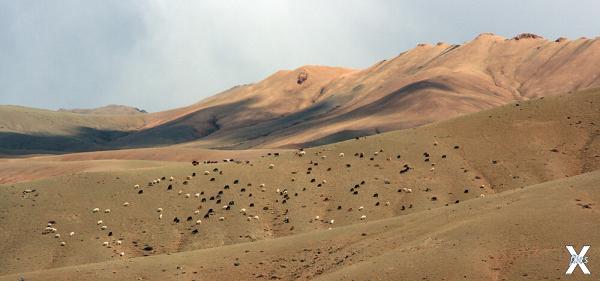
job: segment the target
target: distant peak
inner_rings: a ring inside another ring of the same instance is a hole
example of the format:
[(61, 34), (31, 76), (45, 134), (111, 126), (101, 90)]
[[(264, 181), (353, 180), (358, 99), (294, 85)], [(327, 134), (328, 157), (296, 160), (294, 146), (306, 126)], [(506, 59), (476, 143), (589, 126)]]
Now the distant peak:
[(568, 41), (568, 38), (562, 37), (560, 37), (556, 39), (555, 42), (560, 43), (558, 42), (563, 42)]
[(69, 109), (61, 108), (57, 111), (62, 112), (67, 112), (79, 114), (88, 114), (109, 115), (129, 115), (142, 114), (146, 114), (147, 112), (146, 110), (128, 106), (122, 105), (111, 104), (102, 107), (86, 109)]
[(530, 39), (543, 39), (543, 37), (532, 33), (521, 33), (511, 39), (515, 40)]
[(505, 40), (505, 38), (501, 36), (497, 35), (493, 33), (482, 33), (478, 35), (474, 40), (478, 41), (485, 40)]

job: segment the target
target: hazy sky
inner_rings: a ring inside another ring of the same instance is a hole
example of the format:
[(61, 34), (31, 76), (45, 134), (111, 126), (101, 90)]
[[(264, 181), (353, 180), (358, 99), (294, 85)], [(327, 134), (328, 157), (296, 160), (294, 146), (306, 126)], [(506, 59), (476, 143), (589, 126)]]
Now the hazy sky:
[(561, 36), (572, 38), (597, 36), (600, 31), (600, 1), (594, 0), (524, 0), (496, 1), (468, 0), (438, 1), (316, 0), (228, 1), (224, 0), (204, 1), (60, 0), (54, 1), (0, 0), (0, 104), (14, 104), (52, 109), (82, 107), (95, 107), (107, 104), (125, 104), (155, 111), (191, 104), (233, 86), (260, 80), (280, 69), (293, 69), (306, 64), (316, 64), (362, 68), (386, 58), (390, 58), (422, 42), (433, 43), (439, 42), (462, 43), (483, 32), (492, 32), (509, 38), (521, 32), (532, 32), (551, 39)]

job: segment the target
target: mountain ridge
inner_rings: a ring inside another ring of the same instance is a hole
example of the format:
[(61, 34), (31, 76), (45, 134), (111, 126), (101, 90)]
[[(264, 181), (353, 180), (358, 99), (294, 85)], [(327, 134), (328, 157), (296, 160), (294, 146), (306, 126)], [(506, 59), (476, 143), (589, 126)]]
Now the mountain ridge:
[[(255, 83), (234, 87), (189, 106), (154, 113), (133, 115), (135, 119), (104, 120), (101, 127), (91, 121), (81, 122), (77, 120), (64, 125), (67, 137), (73, 136), (90, 140), (75, 147), (74, 151), (90, 151), (96, 149), (132, 148), (182, 144), (193, 147), (228, 149), (267, 148), (294, 148), (334, 142), (355, 137), (414, 127), (518, 101), (600, 87), (600, 77), (596, 65), (600, 64), (600, 39), (559, 39), (552, 41), (530, 34), (522, 34), (510, 39), (484, 32), (472, 40), (461, 45), (443, 43), (421, 44), (388, 60), (382, 60), (364, 69), (356, 69), (311, 65), (302, 66), (293, 70), (281, 70)], [(25, 130), (23, 124), (3, 124), (0, 120), (0, 139), (3, 130), (24, 135), (11, 135), (10, 142), (39, 134), (39, 130)], [(48, 151), (58, 150), (51, 140), (43, 148)], [(9, 145), (5, 145), (4, 150), (14, 149)], [(48, 115), (48, 121), (55, 117)]]

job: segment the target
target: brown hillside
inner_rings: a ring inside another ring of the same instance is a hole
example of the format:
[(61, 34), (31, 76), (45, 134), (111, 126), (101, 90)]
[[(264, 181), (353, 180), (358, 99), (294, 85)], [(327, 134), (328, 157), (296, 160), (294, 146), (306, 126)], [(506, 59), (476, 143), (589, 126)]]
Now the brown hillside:
[[(0, 186), (0, 227), (1, 275), (10, 280), (22, 273), (25, 279), (72, 280), (77, 272), (93, 279), (142, 277), (150, 281), (177, 278), (188, 280), (197, 279), (196, 274), (207, 274), (215, 279), (243, 279), (253, 272), (258, 280), (277, 278), (288, 280), (322, 277), (334, 280), (353, 275), (369, 278), (402, 273), (408, 279), (467, 275), (469, 280), (490, 280), (497, 276), (509, 278), (527, 273), (537, 280), (552, 276), (557, 263), (566, 266), (567, 262), (546, 261), (563, 252), (565, 243), (583, 241), (584, 236), (573, 236), (569, 227), (582, 224), (585, 231), (597, 226), (593, 214), (599, 197), (593, 184), (597, 181), (597, 173), (573, 177), (600, 168), (600, 95), (598, 91), (585, 92), (525, 101), (413, 129), (403, 130), (311, 148), (301, 157), (293, 152), (271, 153), (249, 161), (183, 166), (179, 163), (82, 173)], [(422, 253), (430, 255), (434, 251), (440, 255), (433, 258), (438, 267), (426, 276), (418, 265), (405, 264)], [(60, 236), (42, 233), (50, 220)], [(475, 261), (476, 267), (464, 268), (463, 263)], [(562, 181), (534, 187), (529, 186), (554, 180)], [(542, 270), (533, 272), (528, 270), (538, 264)], [(161, 182), (149, 186), (149, 182), (163, 178)], [(540, 259), (524, 259), (523, 254)], [(577, 240), (564, 242), (565, 236)]]

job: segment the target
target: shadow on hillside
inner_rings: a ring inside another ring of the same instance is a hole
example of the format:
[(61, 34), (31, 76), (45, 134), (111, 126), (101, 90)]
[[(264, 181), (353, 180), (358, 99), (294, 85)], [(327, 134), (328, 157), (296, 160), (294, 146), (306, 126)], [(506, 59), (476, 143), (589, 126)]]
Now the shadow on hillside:
[(35, 134), (27, 134), (11, 132), (0, 132), (0, 154), (11, 155), (42, 154), (59, 154), (73, 152), (79, 152), (109, 149), (108, 143), (112, 140), (127, 134), (127, 132), (118, 131), (102, 130), (84, 127), (79, 127), (74, 135), (57, 135)]
[(238, 102), (205, 108), (158, 126), (140, 131), (125, 131), (103, 130), (86, 127), (78, 127), (72, 135), (28, 134), (12, 132), (0, 132), (0, 155), (13, 156), (36, 154), (60, 154), (80, 152), (110, 150), (162, 146), (176, 144), (200, 139), (220, 130), (219, 119), (236, 112), (247, 110), (254, 99), (246, 99)]

